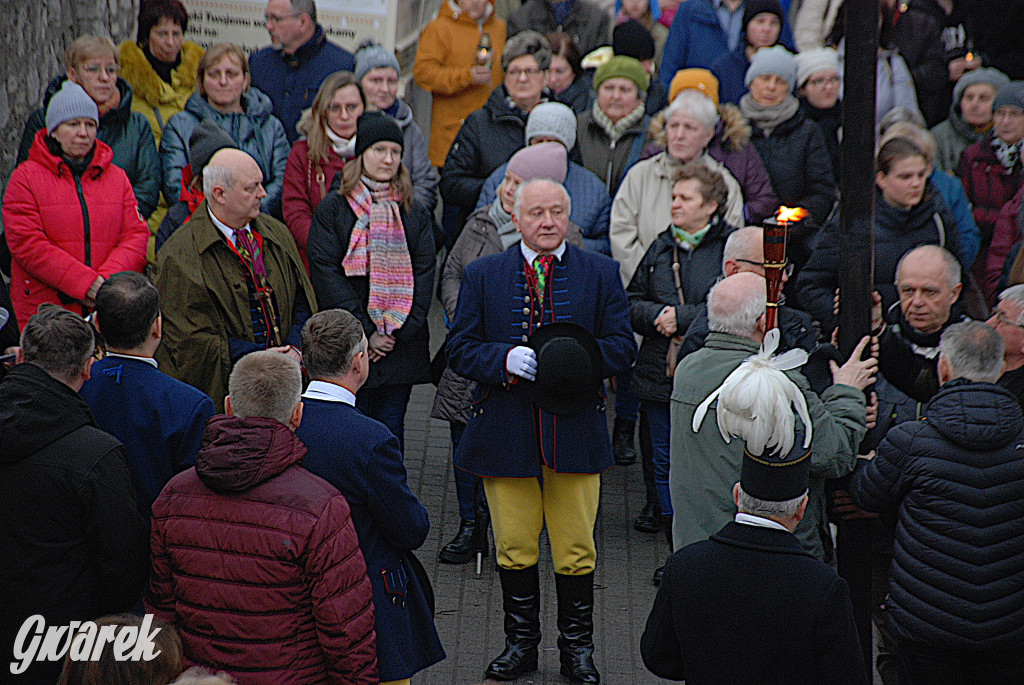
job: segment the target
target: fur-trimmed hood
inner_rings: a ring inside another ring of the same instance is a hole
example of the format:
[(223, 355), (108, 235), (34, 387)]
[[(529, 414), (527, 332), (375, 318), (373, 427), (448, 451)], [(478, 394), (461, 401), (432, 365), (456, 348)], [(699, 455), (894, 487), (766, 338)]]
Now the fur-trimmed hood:
[(119, 47), (119, 53), (121, 76), (132, 85), (135, 95), (151, 105), (164, 104), (178, 97), (183, 93), (189, 93), (195, 89), (198, 65), (204, 53), (203, 48), (189, 41), (183, 42), (181, 50), (181, 64), (172, 71), (172, 84), (167, 84), (158, 76), (142, 50), (137, 44), (131, 41), (123, 41)]
[[(719, 138), (723, 145), (735, 151), (742, 149), (750, 141), (751, 129), (736, 105), (729, 103), (724, 103), (719, 106), (718, 111), (720, 120), (716, 126), (714, 138)], [(667, 145), (665, 130), (665, 111), (663, 110), (651, 118), (647, 129), (648, 138), (663, 149)]]

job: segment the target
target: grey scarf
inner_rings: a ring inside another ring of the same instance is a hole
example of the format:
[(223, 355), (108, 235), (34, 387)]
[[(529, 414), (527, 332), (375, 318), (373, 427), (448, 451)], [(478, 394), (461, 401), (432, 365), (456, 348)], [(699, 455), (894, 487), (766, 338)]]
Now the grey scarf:
[(519, 241), (520, 237), (511, 219), (511, 215), (504, 210), (501, 203), (500, 190), (499, 195), (494, 201), (488, 211), (488, 215), (493, 221), (504, 249), (508, 248)]
[(769, 107), (757, 104), (748, 92), (740, 100), (739, 107), (744, 117), (752, 123), (756, 123), (766, 137), (770, 136), (776, 127), (793, 117), (799, 108), (799, 101), (791, 94), (787, 94), (785, 99), (780, 104)]
[(592, 104), (592, 115), (595, 121), (609, 137), (612, 142), (617, 142), (624, 132), (637, 124), (643, 119), (645, 112), (645, 104), (641, 101), (633, 111), (623, 117), (617, 122), (613, 123), (610, 119), (599, 107), (596, 101)]

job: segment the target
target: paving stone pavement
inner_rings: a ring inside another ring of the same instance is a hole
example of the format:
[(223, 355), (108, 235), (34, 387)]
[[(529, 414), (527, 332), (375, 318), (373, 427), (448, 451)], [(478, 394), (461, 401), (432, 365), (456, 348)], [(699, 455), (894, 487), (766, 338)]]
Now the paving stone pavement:
[[(457, 533), (459, 518), (451, 465), (451, 447), (448, 422), (429, 418), (435, 388), (424, 385), (414, 388), (406, 419), (406, 464), (410, 487), (428, 510), (431, 522), (430, 534), (417, 554), (433, 582), (436, 599), (436, 624), (448, 658), (413, 678), (415, 685), (460, 685), (480, 683), (487, 663), (501, 652), (504, 645), (500, 586), (492, 553), (485, 557), (481, 575), (475, 574), (475, 564), (447, 565), (438, 563), (437, 551)], [(664, 561), (669, 549), (662, 535), (639, 534), (630, 523), (645, 501), (640, 463), (626, 467), (614, 466), (602, 475), (601, 500), (596, 529), (598, 560), (595, 575), (595, 659), (604, 684), (613, 685), (641, 685), (670, 682), (652, 676), (643, 666), (638, 645), (656, 590), (651, 581), (652, 571)], [(539, 672), (515, 681), (526, 685), (543, 685), (569, 682), (559, 674), (556, 620), (556, 601), (549, 549), (544, 539), (541, 550), (542, 638)]]

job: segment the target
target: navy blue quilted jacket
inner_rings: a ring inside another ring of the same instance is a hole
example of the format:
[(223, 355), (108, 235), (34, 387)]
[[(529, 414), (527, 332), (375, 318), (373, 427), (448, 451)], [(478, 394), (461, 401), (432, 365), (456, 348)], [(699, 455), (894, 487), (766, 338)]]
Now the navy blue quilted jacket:
[(957, 379), (945, 384), (927, 406), (924, 421), (904, 423), (892, 429), (880, 445), (875, 459), (858, 463), (851, 485), (852, 498), (862, 507), (873, 512), (896, 511), (898, 518), (887, 600), (887, 624), (897, 639), (939, 648), (978, 651), (999, 651), (1024, 647), (1024, 431), (1024, 416), (1015, 398), (1000, 386)]

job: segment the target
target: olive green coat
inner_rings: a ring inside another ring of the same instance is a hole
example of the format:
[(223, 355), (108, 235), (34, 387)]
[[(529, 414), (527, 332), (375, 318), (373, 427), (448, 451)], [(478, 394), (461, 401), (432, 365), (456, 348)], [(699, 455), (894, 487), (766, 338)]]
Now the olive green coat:
[[(673, 507), (673, 540), (675, 549), (709, 538), (733, 519), (736, 512), (732, 492), (733, 485), (739, 481), (744, 441), (734, 438), (726, 444), (718, 428), (713, 403), (696, 434), (690, 426), (697, 407), (709, 395), (747, 358), (758, 351), (759, 345), (752, 340), (728, 334), (709, 333), (704, 348), (685, 357), (677, 368), (671, 400), (670, 490)], [(795, 531), (804, 548), (826, 563), (834, 564), (834, 550), (827, 520), (824, 479), (841, 477), (853, 471), (859, 445), (866, 432), (866, 406), (863, 392), (847, 385), (832, 385), (818, 398), (798, 369), (787, 373), (804, 394), (812, 424), (812, 463), (807, 506), (804, 517)]]
[[(207, 393), (215, 402), (218, 412), (223, 412), (232, 363), (228, 352), (228, 337), (254, 342), (249, 299), (243, 267), (210, 218), (207, 202), (203, 201), (195, 211), (190, 221), (176, 230), (158, 252), (152, 280), (160, 292), (163, 321), (163, 339), (155, 355), (162, 371)], [(293, 325), (293, 306), (299, 287), (303, 290), (312, 312), (316, 312), (315, 295), (291, 235), (285, 226), (268, 215), (262, 214), (250, 223), (250, 230), (263, 235), (263, 257), (269, 283), (276, 296), (283, 338)]]

